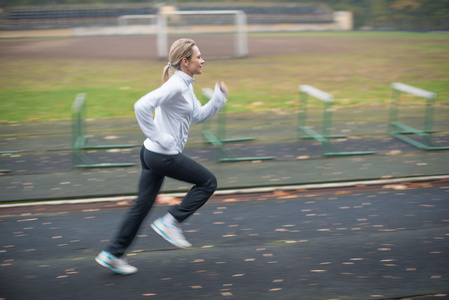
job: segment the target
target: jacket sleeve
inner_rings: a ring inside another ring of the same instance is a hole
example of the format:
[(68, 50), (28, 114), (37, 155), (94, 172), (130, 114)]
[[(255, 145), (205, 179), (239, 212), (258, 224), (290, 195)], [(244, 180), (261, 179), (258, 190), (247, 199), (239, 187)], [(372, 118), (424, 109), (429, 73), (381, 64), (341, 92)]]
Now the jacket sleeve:
[(195, 97), (195, 108), (193, 114), (193, 121), (197, 124), (204, 122), (211, 118), (220, 112), (224, 105), (227, 101), (226, 97), (227, 95), (222, 92), (218, 83), (215, 84), (213, 97), (203, 106), (201, 106), (201, 102)]
[(157, 107), (162, 105), (163, 103), (176, 96), (176, 94), (179, 90), (170, 88), (170, 85), (166, 83), (157, 89), (153, 91), (148, 93), (142, 97), (134, 104), (134, 108), (136, 116), (136, 118), (141, 129), (147, 138), (163, 146), (170, 146), (166, 143), (170, 143), (166, 135), (158, 131), (155, 125), (153, 116), (153, 112)]

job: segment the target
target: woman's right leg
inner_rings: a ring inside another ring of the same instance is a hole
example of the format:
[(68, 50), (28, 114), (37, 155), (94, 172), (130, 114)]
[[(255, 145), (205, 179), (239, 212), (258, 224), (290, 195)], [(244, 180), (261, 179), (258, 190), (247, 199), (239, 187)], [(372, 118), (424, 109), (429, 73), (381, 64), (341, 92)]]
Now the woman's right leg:
[(128, 212), (115, 238), (106, 250), (110, 252), (113, 256), (119, 257), (123, 255), (135, 237), (141, 225), (154, 203), (164, 180), (164, 176), (156, 173), (150, 169), (145, 161), (145, 156), (151, 155), (151, 153), (143, 147), (142, 148), (140, 155), (142, 166), (142, 171), (139, 182), (138, 191), (138, 197), (133, 207)]

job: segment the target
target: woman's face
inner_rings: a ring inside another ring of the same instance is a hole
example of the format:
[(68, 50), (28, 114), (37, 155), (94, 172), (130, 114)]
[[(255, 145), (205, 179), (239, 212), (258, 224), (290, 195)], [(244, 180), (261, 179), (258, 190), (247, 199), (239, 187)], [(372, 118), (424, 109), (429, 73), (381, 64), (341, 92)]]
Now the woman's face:
[(192, 77), (195, 75), (199, 75), (202, 74), (202, 66), (205, 62), (201, 56), (201, 52), (197, 46), (193, 46), (192, 48), (193, 52), (191, 57), (190, 60), (189, 60), (183, 57), (181, 70), (185, 72), (187, 74)]

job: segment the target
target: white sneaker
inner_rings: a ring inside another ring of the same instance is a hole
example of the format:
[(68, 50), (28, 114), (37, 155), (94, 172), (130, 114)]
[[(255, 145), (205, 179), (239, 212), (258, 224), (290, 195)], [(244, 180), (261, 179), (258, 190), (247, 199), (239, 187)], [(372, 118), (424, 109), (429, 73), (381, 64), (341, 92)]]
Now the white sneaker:
[(167, 224), (163, 222), (162, 218), (160, 218), (156, 220), (151, 224), (152, 229), (166, 240), (175, 246), (181, 248), (188, 248), (192, 246), (186, 239), (182, 231), (178, 226), (172, 225), (167, 225)]
[(102, 250), (99, 255), (95, 258), (96, 262), (105, 267), (110, 269), (115, 272), (122, 275), (128, 275), (136, 273), (138, 270), (137, 268), (127, 263), (126, 259), (121, 259), (116, 257), (107, 251)]

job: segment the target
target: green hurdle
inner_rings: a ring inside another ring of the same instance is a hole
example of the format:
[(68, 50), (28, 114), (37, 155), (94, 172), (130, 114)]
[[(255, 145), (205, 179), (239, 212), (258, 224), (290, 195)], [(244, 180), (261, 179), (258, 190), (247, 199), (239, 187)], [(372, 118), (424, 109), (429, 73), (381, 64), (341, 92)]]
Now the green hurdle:
[[(405, 84), (396, 82), (391, 84), (392, 92), (392, 98), (389, 117), (389, 134), (407, 143), (424, 150), (447, 150), (449, 147), (442, 147), (434, 146), (429, 133), (435, 132), (433, 130), (433, 115), (434, 113), (433, 106), (437, 96), (435, 93)], [(398, 120), (399, 111), (399, 107), (398, 103), (401, 95), (401, 93), (411, 94), (426, 99), (423, 126), (423, 130), (419, 130), (404, 124)], [(424, 144), (409, 137), (405, 136), (407, 134), (414, 134), (422, 137)]]
[[(320, 142), (322, 147), (322, 155), (327, 156), (361, 155), (375, 154), (377, 151), (374, 151), (340, 152), (336, 148), (328, 139), (333, 138), (346, 138), (346, 135), (329, 135), (332, 122), (332, 114), (333, 96), (323, 91), (309, 85), (299, 85), (299, 97), (301, 107), (298, 114), (298, 138), (303, 139), (314, 139)], [(323, 103), (322, 132), (323, 133), (319, 134), (307, 126), (307, 106), (308, 96), (321, 100)], [(301, 135), (301, 132), (305, 133), (307, 135)]]
[(72, 163), (74, 168), (94, 168), (117, 167), (127, 167), (136, 165), (136, 163), (111, 163), (97, 164), (92, 162), (83, 152), (83, 150), (100, 149), (106, 149), (129, 148), (135, 147), (139, 145), (122, 145), (88, 145), (88, 137), (85, 136), (86, 128), (84, 119), (86, 112), (86, 93), (79, 93), (76, 97), (72, 107), (72, 156), (73, 158)]
[[(216, 147), (217, 151), (216, 160), (220, 162), (236, 162), (245, 161), (266, 160), (270, 160), (275, 158), (271, 156), (255, 157), (237, 157), (229, 150), (225, 148), (224, 143), (231, 142), (250, 141), (256, 139), (252, 137), (242, 138), (226, 139), (226, 120), (225, 105), (217, 117), (216, 129), (214, 133), (211, 127), (211, 121), (204, 122), (203, 125), (202, 135), (205, 143), (210, 143)], [(203, 99), (203, 103), (205, 103), (212, 98), (214, 93), (212, 89), (208, 88), (204, 88), (202, 91)]]

